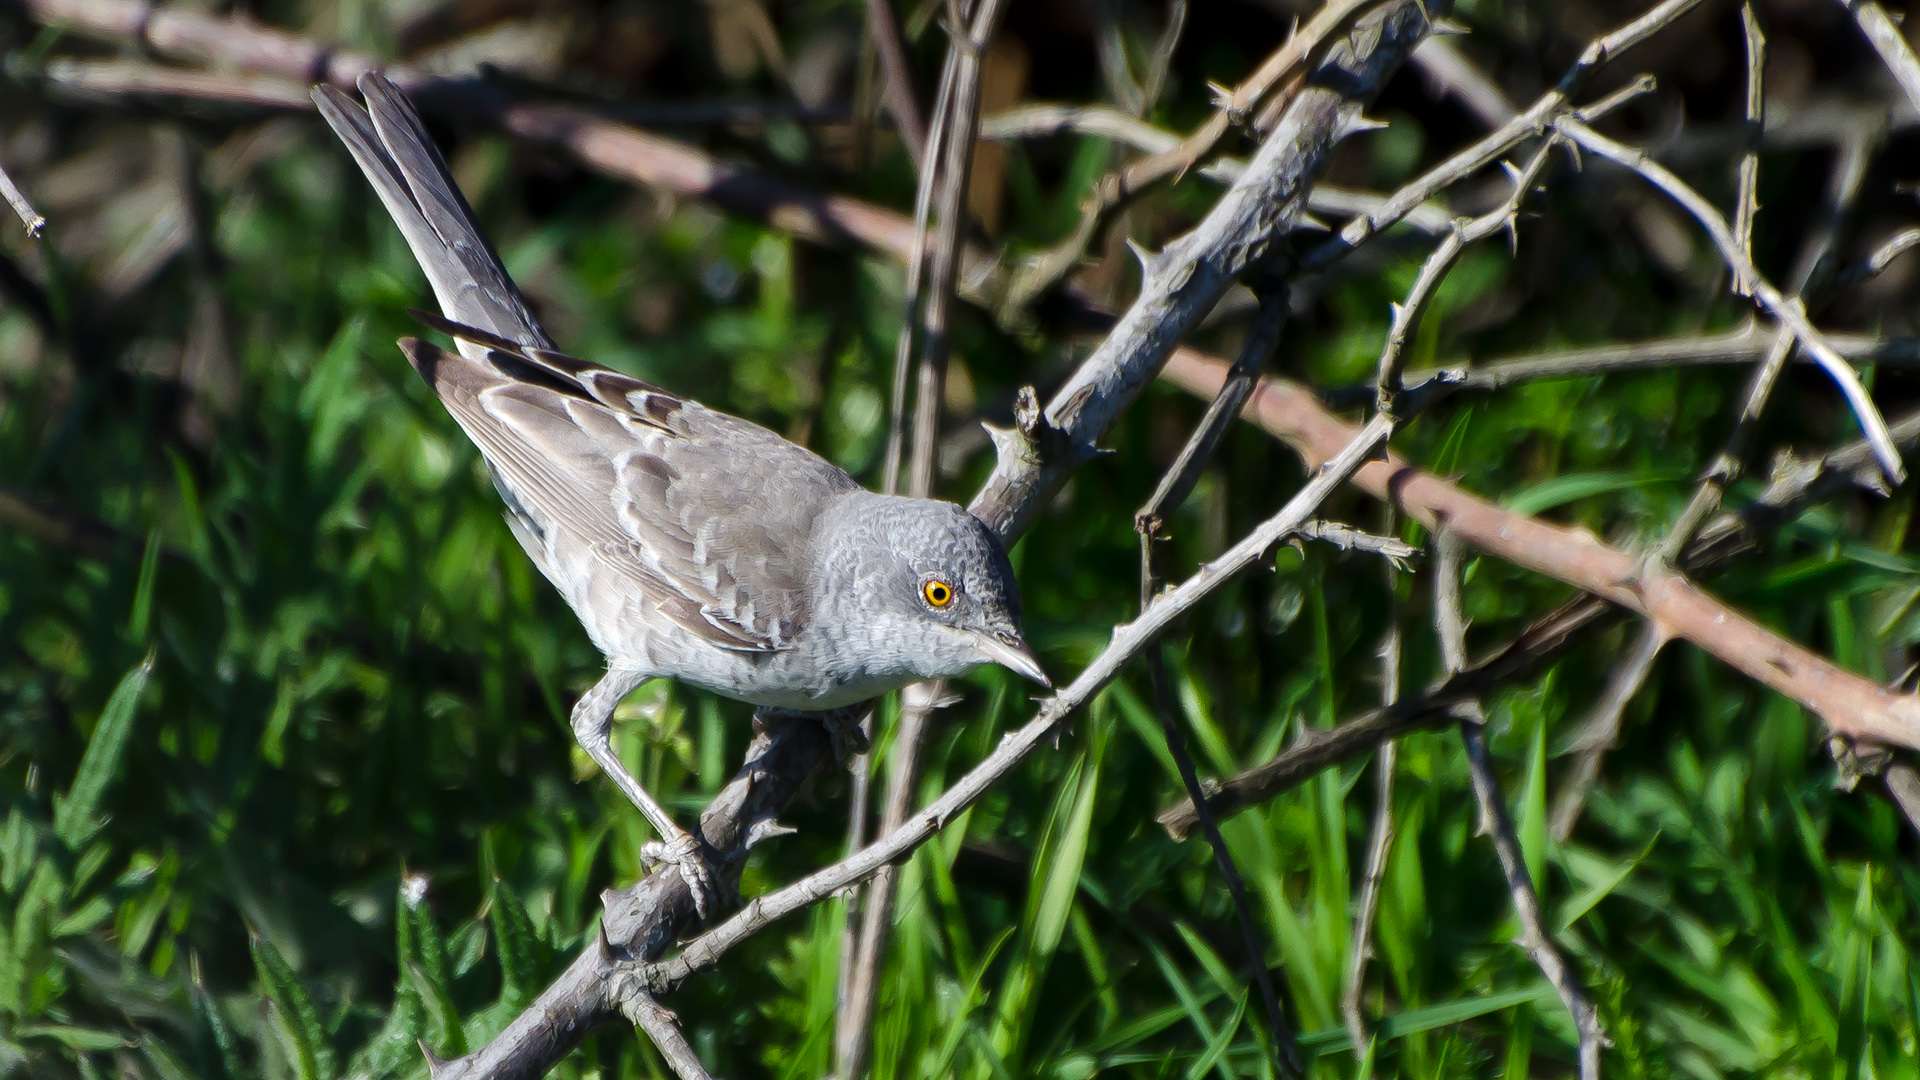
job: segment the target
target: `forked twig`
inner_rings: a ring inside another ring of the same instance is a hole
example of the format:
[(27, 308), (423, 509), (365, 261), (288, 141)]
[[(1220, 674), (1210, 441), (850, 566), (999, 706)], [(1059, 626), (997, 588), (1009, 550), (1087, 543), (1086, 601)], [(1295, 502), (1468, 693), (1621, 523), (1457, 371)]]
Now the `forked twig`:
[(1740, 246), (1723, 216), (1693, 188), (1656, 161), (1592, 130), (1572, 115), (1555, 119), (1554, 128), (1588, 151), (1636, 173), (1687, 211), (1705, 230), (1734, 274), (1735, 281), (1744, 283), (1748, 292), (1773, 318), (1787, 328), (1838, 385), (1872, 446), (1888, 480), (1896, 484), (1904, 477), (1904, 467), (1889, 435), (1885, 421), (1858, 377), (1807, 318), (1800, 302), (1786, 297), (1760, 274)]

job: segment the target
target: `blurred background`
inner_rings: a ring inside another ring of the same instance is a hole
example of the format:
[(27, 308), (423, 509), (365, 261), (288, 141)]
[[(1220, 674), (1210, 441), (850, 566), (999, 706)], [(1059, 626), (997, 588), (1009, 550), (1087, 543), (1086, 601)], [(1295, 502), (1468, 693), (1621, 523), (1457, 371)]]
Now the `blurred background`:
[[(646, 825), (574, 747), (565, 716), (602, 661), (511, 538), (478, 456), (393, 346), (429, 293), (403, 242), (294, 79), (254, 78), (218, 55), (192, 65), (1, 2), (0, 161), (49, 221), (42, 240), (0, 220), (0, 1046), (0, 1075), (43, 1077), (424, 1077), (416, 1036), (446, 1057), (494, 1034), (595, 932), (599, 891), (637, 878)], [(1549, 920), (1601, 1012), (1617, 1077), (1920, 1077), (1920, 878), (1914, 834), (1873, 784), (1837, 791), (1819, 721), (1683, 645), (1662, 654), (1570, 836), (1547, 827), (1572, 768), (1575, 730), (1635, 628), (1620, 623), (1487, 702), (1493, 748)], [(1271, 1076), (1230, 904), (1204, 842), (1174, 843), (1152, 818), (1181, 792), (1137, 670), (905, 867), (875, 1028), (876, 1077)], [(727, 202), (625, 181), (422, 95), (435, 136), (504, 260), (560, 347), (764, 423), (878, 485), (906, 275), (885, 253), (799, 238)], [(363, 0), (268, 2), (174, 7), (255, 21), (462, 84), (582, 105), (791, 186), (911, 212), (916, 167), (880, 97), (881, 71), (862, 0)], [(1315, 1077), (1570, 1076), (1573, 1025), (1514, 937), (1505, 881), (1476, 820), (1459, 735), (1442, 729), (1407, 738), (1365, 1008), (1380, 1024), (1372, 1054), (1354, 1054), (1338, 1011), (1374, 792), (1370, 764), (1350, 763), (1223, 824)], [(1732, 329), (1749, 316), (1700, 231), (1626, 172), (1556, 158), (1517, 233), (1470, 249), (1421, 328), (1413, 368)], [(1728, 433), (1747, 369), (1722, 365), (1543, 381), (1443, 402), (1399, 434), (1395, 449), (1477, 493), (1632, 546), (1661, 536)], [(1221, 590), (1173, 635), (1171, 678), (1202, 774), (1224, 778), (1380, 700), (1377, 649), (1393, 608), (1378, 560), (1309, 546)], [(1767, 126), (1754, 254), (1768, 276), (1788, 281), (1827, 214), (1844, 264), (1920, 218), (1917, 122), (1839, 3), (1765, 0)], [(1171, 9), (1159, 0), (1040, 0), (1011, 6), (984, 60), (983, 116), (1038, 102), (1098, 105), (1183, 133), (1284, 40), (1307, 0), (1211, 0), (1191, 5), (1159, 86), (1151, 76)], [(1150, 387), (1015, 549), (1031, 637), (1057, 680), (1078, 670), (1138, 608), (1136, 511), (1205, 407), (1167, 385)], [(1880, 681), (1906, 673), (1920, 629), (1911, 485), (1885, 499), (1849, 495), (1806, 514), (1711, 588), (1792, 638)], [(1477, 100), (1435, 62), (1407, 64), (1371, 111), (1387, 128), (1339, 146), (1326, 180), (1349, 193), (1387, 192), (1488, 130), (1486, 88), (1525, 106), (1637, 3), (1472, 0), (1446, 47), (1487, 75)], [(764, 933), (669, 1000), (709, 1068), (728, 1077), (801, 1077), (830, 1071), (844, 906), (835, 900)], [(1659, 86), (1609, 118), (1608, 132), (1655, 151), (1730, 214), (1744, 98), (1739, 9), (1709, 2), (1605, 72), (1594, 96), (1651, 71)], [(1097, 341), (1060, 310), (1056, 288), (1031, 303), (957, 307), (934, 494), (965, 503), (993, 464), (982, 421), (1006, 425), (1019, 386), (1050, 392)], [(971, 168), (969, 239), (1011, 267), (1071, 236), (1095, 179), (1139, 150), (1069, 129), (983, 142)], [(1273, 372), (1329, 392), (1369, 381), (1390, 317), (1434, 239), (1405, 226), (1299, 286)], [(689, 821), (737, 767), (751, 727), (746, 706), (655, 683), (622, 706), (616, 744), (646, 784)], [(1162, 571), (1177, 580), (1277, 509), (1303, 477), (1285, 446), (1242, 424), (1169, 526)], [(1222, 187), (1201, 173), (1153, 192), (1096, 234), (1069, 277), (1079, 295), (1122, 306), (1139, 284), (1129, 237), (1154, 250), (1198, 221)], [(1027, 686), (986, 670), (935, 718), (920, 786), (928, 799), (1030, 715)], [(743, 892), (763, 892), (843, 854), (848, 782), (829, 777), (784, 816), (800, 832), (757, 849)], [(1471, 560), (1464, 594), (1476, 649), (1503, 643), (1570, 590), (1491, 559)], [(1815, 453), (1857, 436), (1829, 381), (1803, 364), (1788, 372), (1757, 444)], [(1835, 297), (1821, 325), (1896, 340), (1914, 330), (1913, 256)], [(669, 1076), (642, 1037), (602, 1028), (554, 1076)], [(922, 117), (947, 47), (941, 3), (894, 8)], [(1439, 671), (1424, 594), (1401, 576), (1408, 692)], [(1236, 289), (1191, 341), (1231, 357), (1256, 306)], [(1486, 211), (1507, 193), (1497, 170), (1452, 189), (1439, 213)], [(1889, 417), (1911, 409), (1917, 383), (1894, 362), (1868, 373)], [(1857, 197), (1830, 215), (1837, 164), (1865, 149)], [(1328, 514), (1379, 530), (1381, 507), (1347, 491)]]

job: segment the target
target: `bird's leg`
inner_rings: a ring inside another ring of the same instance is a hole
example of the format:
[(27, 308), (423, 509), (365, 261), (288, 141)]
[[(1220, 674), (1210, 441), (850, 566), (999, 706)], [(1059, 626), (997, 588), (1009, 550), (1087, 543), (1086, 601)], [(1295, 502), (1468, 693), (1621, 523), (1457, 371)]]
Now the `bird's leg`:
[(712, 872), (705, 860), (701, 840), (676, 824), (665, 810), (626, 769), (609, 744), (614, 710), (623, 698), (650, 677), (642, 673), (612, 669), (581, 698), (572, 711), (571, 725), (577, 740), (586, 753), (644, 815), (661, 839), (642, 846), (642, 859), (672, 867), (680, 873), (690, 889), (699, 919), (706, 921), (718, 895)]

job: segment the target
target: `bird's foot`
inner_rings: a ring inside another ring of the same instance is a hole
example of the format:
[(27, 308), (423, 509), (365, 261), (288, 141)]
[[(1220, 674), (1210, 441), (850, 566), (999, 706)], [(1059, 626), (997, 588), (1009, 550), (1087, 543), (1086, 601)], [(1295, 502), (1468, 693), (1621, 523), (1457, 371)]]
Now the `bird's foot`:
[(651, 841), (641, 847), (642, 862), (651, 870), (659, 866), (670, 867), (680, 874), (691, 892), (697, 915), (703, 924), (708, 921), (711, 912), (718, 908), (719, 894), (714, 873), (706, 859), (703, 843), (689, 831), (682, 830), (662, 841)]
[(863, 721), (871, 712), (865, 708), (842, 708), (815, 714), (827, 732), (836, 761), (844, 766), (855, 756), (870, 751), (871, 741), (863, 726)]

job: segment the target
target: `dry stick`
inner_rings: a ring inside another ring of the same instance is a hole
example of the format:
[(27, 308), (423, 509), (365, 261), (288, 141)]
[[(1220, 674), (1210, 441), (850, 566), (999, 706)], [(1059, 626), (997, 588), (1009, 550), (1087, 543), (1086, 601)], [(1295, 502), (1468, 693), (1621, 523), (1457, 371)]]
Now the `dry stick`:
[(1910, 102), (1920, 109), (1920, 62), (1911, 50), (1900, 28), (1880, 4), (1869, 0), (1840, 0), (1841, 6), (1847, 8)]
[(673, 1013), (658, 1004), (649, 994), (633, 994), (623, 1004), (622, 1009), (627, 1018), (650, 1037), (666, 1062), (682, 1080), (713, 1080), (686, 1039)]
[(1093, 440), (1161, 369), (1180, 338), (1208, 312), (1237, 274), (1262, 260), (1297, 219), (1304, 196), (1338, 138), (1360, 126), (1360, 109), (1430, 29), (1430, 14), (1446, 7), (1436, 0), (1397, 0), (1369, 14), (1351, 34), (1330, 46), (1322, 63), (1345, 94), (1316, 83), (1300, 88), (1245, 172), (1218, 201), (1201, 224), (1147, 260), (1140, 294), (1096, 351), (1071, 376), (1040, 417), (1033, 417), (1017, 431), (994, 433), (999, 454), (995, 470), (972, 506), (1002, 536), (1017, 534), (1048, 492), (1095, 452)]
[(1642, 623), (1632, 643), (1611, 668), (1604, 688), (1576, 732), (1571, 748), (1576, 757), (1550, 815), (1550, 831), (1561, 842), (1567, 841), (1584, 807), (1585, 799), (1597, 782), (1606, 755), (1616, 744), (1625, 709), (1644, 685), (1660, 652), (1669, 639), (1654, 622)]
[[(1600, 1080), (1600, 1047), (1608, 1042), (1595, 1009), (1586, 998), (1575, 974), (1548, 934), (1537, 894), (1498, 783), (1485, 738), (1484, 719), (1476, 700), (1458, 705), (1459, 729), (1467, 751), (1475, 796), (1480, 808), (1480, 831), (1491, 839), (1508, 884), (1520, 930), (1517, 941), (1556, 990), (1578, 1032), (1578, 1058), (1580, 1080)], [(1446, 672), (1457, 673), (1466, 667), (1465, 624), (1460, 612), (1459, 591), (1460, 544), (1443, 526), (1435, 541), (1434, 613)]]
[[(1035, 103), (1018, 106), (982, 120), (981, 137), (990, 141), (1008, 141), (1069, 133), (1106, 138), (1147, 154), (1163, 153), (1179, 145), (1181, 136), (1107, 105), (1075, 105), (1052, 103)], [(1385, 196), (1323, 183), (1316, 184), (1308, 196), (1308, 210), (1315, 215), (1346, 217), (1379, 211)], [(1419, 231), (1440, 236), (1448, 228), (1452, 216), (1437, 204), (1424, 204), (1407, 213), (1403, 223)], [(1198, 176), (1229, 184), (1245, 170), (1245, 160), (1220, 155), (1194, 171)]]
[[(1273, 355), (1288, 314), (1288, 290), (1283, 279), (1264, 278), (1259, 284), (1260, 306), (1240, 354), (1221, 389), (1135, 519), (1141, 546), (1141, 610), (1147, 610), (1159, 588), (1153, 568), (1153, 545), (1167, 517), (1187, 500), (1228, 426), (1237, 418), (1258, 376)], [(1228, 890), (1282, 1072), (1292, 1077), (1303, 1074), (1296, 1036), (1284, 1017), (1266, 960), (1267, 948), (1253, 921), (1244, 883), (1214, 818), (1204, 807), (1204, 791), (1181, 729), (1167, 683), (1163, 657), (1158, 647), (1148, 649), (1145, 658), (1155, 711), (1187, 796), (1201, 807), (1201, 823), (1218, 870)]]
[[(1526, 674), (1567, 645), (1576, 634), (1619, 614), (1616, 604), (1640, 611), (1613, 589), (1634, 572), (1633, 557), (1599, 546), (1588, 533), (1540, 526), (1457, 491), (1447, 482), (1394, 462), (1362, 469), (1355, 482), (1376, 497), (1388, 497), (1425, 524), (1445, 518), (1460, 537), (1502, 558), (1547, 573), (1588, 592), (1535, 621), (1521, 636), (1490, 658), (1391, 709), (1377, 709), (1328, 731), (1310, 733), (1269, 761), (1229, 779), (1208, 801), (1215, 813), (1224, 816), (1269, 799), (1331, 765), (1370, 751), (1379, 741), (1436, 722), (1453, 704), (1491, 692), (1506, 680)], [(1724, 514), (1704, 530), (1687, 551), (1681, 567), (1694, 577), (1714, 574), (1740, 554), (1758, 548), (1759, 538), (1840, 488), (1855, 485), (1876, 487), (1880, 476), (1872, 448), (1862, 440), (1811, 464), (1782, 456), (1761, 499), (1738, 514)], [(1338, 444), (1353, 429), (1330, 414), (1299, 387), (1279, 379), (1265, 379), (1257, 390), (1246, 417), (1295, 449), (1311, 465), (1323, 447)], [(1910, 733), (1920, 738), (1920, 705), (1911, 696), (1894, 694), (1827, 664), (1803, 672), (1800, 685), (1818, 688), (1848, 713), (1880, 713), (1876, 725), (1893, 728), (1904, 713)], [(1202, 397), (1215, 393), (1224, 377), (1226, 363), (1183, 351), (1164, 371), (1168, 380)], [(1790, 671), (1803, 661), (1795, 648), (1779, 656), (1769, 639), (1746, 633), (1737, 614), (1714, 609), (1687, 618), (1706, 633), (1730, 625)], [(1192, 804), (1182, 802), (1159, 815), (1159, 822), (1178, 839), (1198, 825)], [(1896, 442), (1910, 448), (1920, 441), (1920, 413), (1894, 426)], [(1543, 558), (1550, 552), (1575, 558)]]
[[(1105, 175), (1094, 183), (1073, 231), (1059, 244), (1028, 257), (1011, 275), (1001, 309), (1002, 321), (1009, 321), (1074, 269), (1103, 223), (1156, 184), (1182, 176), (1211, 154), (1231, 126), (1248, 122), (1251, 111), (1284, 81), (1268, 108), (1286, 107), (1323, 48), (1345, 39), (1342, 32), (1367, 20), (1369, 0), (1328, 0), (1312, 18), (1231, 93), (1216, 87), (1216, 110), (1208, 120), (1170, 148)], [(1436, 16), (1451, 5), (1436, 5)]]
[[(1341, 1010), (1356, 1057), (1363, 1057), (1368, 1041), (1362, 1001), (1367, 961), (1372, 957), (1371, 938), (1387, 862), (1394, 839), (1394, 798), (1398, 743), (1394, 738), (1381, 741), (1376, 759), (1376, 799), (1359, 902), (1354, 919)], [(1391, 710), (1399, 700), (1401, 648), (1398, 592), (1399, 566), (1389, 560), (1386, 569), (1388, 603), (1387, 624), (1380, 646), (1382, 707)], [(1382, 505), (1387, 536), (1395, 531), (1395, 513), (1391, 502)], [(1205, 802), (1190, 792), (1189, 799), (1205, 818), (1212, 816)]]
[[(928, 254), (929, 270), (926, 291), (918, 304), (922, 339), (908, 493), (922, 498), (931, 495), (944, 384), (951, 344), (951, 312), (963, 245), (961, 234), (978, 124), (983, 55), (1003, 9), (1003, 0), (977, 0), (970, 23), (950, 25), (949, 64), (954, 72), (945, 108), (945, 131), (938, 145), (940, 155), (937, 230)], [(836, 1020), (836, 1074), (843, 1080), (856, 1080), (865, 1073), (871, 1042), (871, 1026), (892, 927), (897, 868), (884, 868), (867, 887), (848, 985), (841, 993), (842, 1008)], [(881, 834), (898, 827), (909, 811), (916, 784), (921, 746), (932, 712), (946, 696), (942, 681), (909, 686), (901, 695), (901, 715), (889, 761), (887, 787), (880, 826)]]
[(1176, 620), (1243, 570), (1262, 560), (1272, 547), (1300, 529), (1329, 494), (1379, 452), (1391, 423), (1377, 417), (1348, 440), (1273, 517), (1174, 589), (1162, 595), (1136, 621), (1116, 627), (1111, 642), (1071, 684), (1044, 702), (1034, 720), (1004, 737), (991, 753), (934, 801), (857, 854), (747, 903), (742, 911), (691, 941), (676, 957), (654, 964), (634, 965), (631, 985), (657, 994), (671, 989), (692, 975), (713, 966), (728, 951), (773, 922), (871, 877), (882, 866), (903, 860), (1016, 767), (1031, 752), (1052, 739), (1058, 728)]
[(921, 120), (913, 89), (911, 73), (892, 0), (866, 0), (869, 33), (875, 45), (883, 82), (883, 103), (893, 119), (910, 159), (925, 166), (928, 136)]
[(1736, 208), (1732, 229), (1739, 248), (1750, 260), (1752, 231), (1758, 208), (1757, 189), (1759, 170), (1759, 152), (1764, 136), (1763, 74), (1765, 63), (1765, 38), (1751, 4), (1743, 3), (1741, 11), (1746, 63), (1746, 85), (1745, 116), (1747, 144), (1738, 166)]
[[(1418, 399), (1441, 393), (1492, 392), (1536, 381), (1584, 377), (1691, 366), (1749, 363), (1765, 358), (1779, 335), (1777, 331), (1750, 318), (1730, 331), (1552, 351), (1475, 364), (1455, 363), (1437, 368), (1412, 370), (1405, 374), (1406, 393)], [(1851, 363), (1911, 366), (1920, 362), (1920, 339), (1886, 339), (1854, 334), (1828, 334), (1830, 344)], [(1920, 242), (1920, 228), (1897, 236), (1871, 258), (1841, 273), (1852, 283), (1880, 272), (1893, 255)], [(1344, 411), (1371, 403), (1377, 397), (1377, 386), (1372, 382), (1323, 392), (1321, 396), (1330, 409)]]
[[(1487, 166), (1525, 139), (1540, 134), (1553, 119), (1565, 111), (1570, 100), (1581, 92), (1597, 71), (1609, 61), (1667, 27), (1704, 0), (1664, 0), (1639, 17), (1590, 42), (1556, 86), (1507, 123), (1437, 165), (1398, 190), (1378, 211), (1355, 219), (1300, 259), (1297, 268), (1307, 273), (1325, 269), (1396, 222), (1446, 188)], [(1650, 88), (1650, 82), (1644, 80), (1626, 91)], [(1605, 100), (1613, 104), (1614, 95)]]
[(1897, 484), (1905, 474), (1903, 466), (1888, 434), (1885, 423), (1857, 375), (1809, 322), (1799, 301), (1788, 299), (1759, 273), (1736, 241), (1724, 217), (1696, 191), (1669, 170), (1648, 157), (1592, 130), (1574, 116), (1561, 116), (1552, 123), (1555, 129), (1588, 151), (1631, 170), (1685, 209), (1707, 232), (1738, 283), (1743, 283), (1753, 299), (1780, 323), (1784, 325), (1838, 385), (1878, 457), (1888, 480)]
[(46, 223), (45, 218), (36, 211), (27, 198), (4, 169), (0, 167), (0, 192), (22, 222), (29, 238), (38, 238)]

